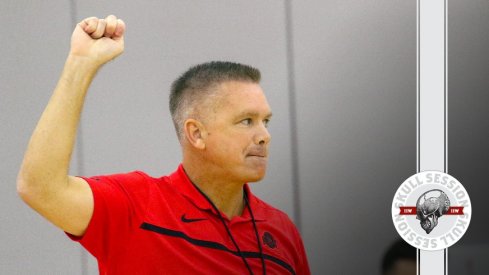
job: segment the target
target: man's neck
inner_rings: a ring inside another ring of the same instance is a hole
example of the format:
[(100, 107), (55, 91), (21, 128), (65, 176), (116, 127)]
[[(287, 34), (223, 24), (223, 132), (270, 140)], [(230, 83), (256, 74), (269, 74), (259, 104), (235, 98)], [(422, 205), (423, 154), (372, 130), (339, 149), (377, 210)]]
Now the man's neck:
[(184, 162), (183, 165), (185, 171), (187, 175), (194, 184), (213, 202), (217, 209), (221, 211), (230, 219), (236, 216), (240, 216), (244, 209), (243, 187), (244, 183), (235, 183), (216, 178), (211, 175), (208, 175), (204, 169), (195, 167), (193, 165)]

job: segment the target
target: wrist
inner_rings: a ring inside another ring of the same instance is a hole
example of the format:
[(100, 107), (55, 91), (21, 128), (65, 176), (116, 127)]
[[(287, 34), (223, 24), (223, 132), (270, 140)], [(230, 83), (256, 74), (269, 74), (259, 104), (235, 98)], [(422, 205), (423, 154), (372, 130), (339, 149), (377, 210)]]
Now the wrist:
[(101, 66), (90, 58), (81, 56), (74, 55), (70, 54), (67, 58), (65, 64), (60, 80), (64, 85), (74, 85), (78, 87), (78, 88), (87, 89), (98, 70)]
[(89, 57), (76, 55), (70, 53), (67, 58), (65, 64), (65, 68), (67, 67), (76, 69), (77, 72), (84, 73), (96, 73), (101, 66), (101, 64), (100, 64), (93, 59)]

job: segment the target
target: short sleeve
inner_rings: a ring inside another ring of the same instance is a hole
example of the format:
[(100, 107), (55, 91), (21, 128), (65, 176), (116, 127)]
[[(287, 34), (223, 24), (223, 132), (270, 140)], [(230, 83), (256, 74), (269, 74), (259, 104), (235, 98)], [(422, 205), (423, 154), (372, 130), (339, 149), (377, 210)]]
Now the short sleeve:
[(99, 261), (99, 265), (107, 262), (109, 255), (124, 248), (124, 241), (133, 229), (139, 225), (138, 223), (143, 217), (145, 208), (148, 201), (149, 195), (148, 177), (143, 173), (139, 171), (129, 173), (109, 175), (105, 176), (83, 177), (88, 183), (92, 191), (94, 200), (94, 211), (84, 236), (77, 237), (67, 234), (71, 239), (78, 242), (90, 252)]

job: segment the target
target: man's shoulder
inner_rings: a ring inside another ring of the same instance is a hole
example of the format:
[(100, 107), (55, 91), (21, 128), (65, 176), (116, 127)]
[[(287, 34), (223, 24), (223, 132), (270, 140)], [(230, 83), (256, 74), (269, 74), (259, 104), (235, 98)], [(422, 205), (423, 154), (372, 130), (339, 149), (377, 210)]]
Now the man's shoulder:
[(157, 177), (152, 176), (145, 172), (141, 170), (132, 170), (134, 171), (127, 172), (107, 174), (93, 176), (87, 177), (80, 177), (87, 181), (90, 185), (97, 184), (106, 184), (123, 187), (130, 188), (134, 187), (135, 188), (146, 186), (151, 186), (157, 184), (163, 184), (169, 182), (168, 175)]
[(124, 174), (130, 177), (138, 177), (141, 179), (143, 179), (149, 182), (168, 182), (169, 180), (170, 173), (160, 176), (153, 176), (144, 171), (140, 170), (135, 170), (126, 173)]
[(255, 195), (254, 196), (257, 202), (257, 205), (263, 213), (267, 220), (272, 221), (279, 221), (288, 225), (295, 226), (292, 220), (286, 212), (266, 202)]

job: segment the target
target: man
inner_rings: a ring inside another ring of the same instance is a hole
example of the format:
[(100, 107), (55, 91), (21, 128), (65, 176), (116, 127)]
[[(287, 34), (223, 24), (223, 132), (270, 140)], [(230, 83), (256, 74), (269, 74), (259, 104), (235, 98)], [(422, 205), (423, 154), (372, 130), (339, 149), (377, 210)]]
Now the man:
[(193, 67), (173, 83), (170, 99), (170, 108), (183, 153), (183, 161), (176, 172), (160, 178), (153, 178), (140, 171), (124, 174), (86, 178), (69, 176), (68, 170), (83, 102), (90, 83), (100, 67), (123, 52), (125, 23), (111, 14), (106, 19), (88, 18), (78, 23), (72, 35), (70, 52), (58, 84), (30, 140), (18, 177), (17, 185), (19, 194), (26, 203), (85, 247), (98, 260), (100, 274), (311, 274), (300, 235), (287, 215), (263, 202), (251, 193), (247, 183), (261, 180), (265, 175), (270, 137), (266, 127), (271, 115), (270, 108), (259, 84), (260, 72), (248, 66), (227, 62), (212, 62)]

